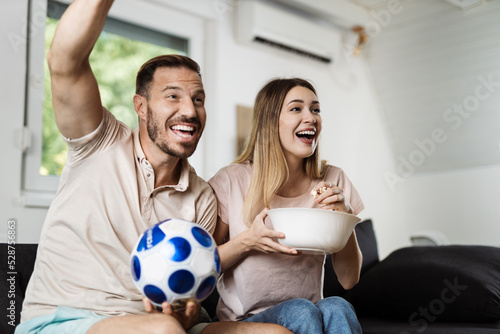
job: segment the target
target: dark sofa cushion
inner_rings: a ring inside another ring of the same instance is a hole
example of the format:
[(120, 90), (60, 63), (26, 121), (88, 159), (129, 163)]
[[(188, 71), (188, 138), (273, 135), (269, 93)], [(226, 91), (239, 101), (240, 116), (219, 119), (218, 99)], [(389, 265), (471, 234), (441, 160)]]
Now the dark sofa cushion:
[(423, 329), (430, 323), (442, 321), (484, 322), (500, 320), (500, 247), (453, 245), (434, 247), (410, 247), (396, 250), (363, 276), (358, 284), (343, 296), (351, 302), (360, 316), (384, 317), (401, 320)]
[(500, 333), (500, 322), (485, 323), (459, 322), (429, 322), (426, 327), (422, 327), (421, 324), (410, 324), (408, 320), (402, 321), (403, 320), (398, 321), (390, 319), (361, 317), (359, 319), (362, 328), (363, 334), (496, 334)]
[[(361, 277), (369, 270), (379, 262), (378, 247), (372, 221), (369, 218), (356, 225), (355, 230), (358, 242), (363, 258), (361, 273)], [(325, 263), (325, 272), (323, 293), (325, 298), (331, 296), (342, 296), (346, 290), (342, 288), (333, 269), (331, 260), (331, 256), (327, 256)]]

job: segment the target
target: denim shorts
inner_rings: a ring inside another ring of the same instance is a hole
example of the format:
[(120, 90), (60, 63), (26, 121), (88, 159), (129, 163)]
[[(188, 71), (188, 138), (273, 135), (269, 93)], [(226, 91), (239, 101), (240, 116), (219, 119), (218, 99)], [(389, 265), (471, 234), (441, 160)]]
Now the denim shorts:
[(71, 308), (69, 307), (59, 306), (55, 313), (48, 315), (34, 318), (22, 323), (16, 327), (15, 334), (49, 334), (60, 333), (85, 334), (93, 324), (108, 317), (99, 315), (91, 311)]

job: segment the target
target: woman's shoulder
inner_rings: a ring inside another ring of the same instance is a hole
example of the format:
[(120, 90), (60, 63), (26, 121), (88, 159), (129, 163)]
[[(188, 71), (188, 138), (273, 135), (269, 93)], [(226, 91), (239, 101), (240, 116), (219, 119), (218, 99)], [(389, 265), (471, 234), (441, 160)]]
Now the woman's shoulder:
[(228, 197), (230, 193), (244, 191), (241, 189), (247, 189), (250, 182), (251, 176), (251, 166), (247, 163), (234, 163), (221, 168), (208, 182), (210, 185), (218, 195), (218, 197), (223, 196), (220, 194), (227, 194)]
[(337, 166), (326, 164), (324, 168), (325, 168), (325, 173), (324, 171), (325, 178), (335, 177), (340, 175), (344, 174), (344, 173), (343, 169)]
[(251, 174), (251, 166), (249, 162), (244, 162), (242, 163), (232, 163), (228, 165), (221, 168), (211, 179), (211, 181), (222, 178), (240, 178)]
[(241, 163), (232, 163), (221, 168), (217, 173), (217, 174), (221, 173), (233, 175), (236, 174), (246, 174), (251, 173), (251, 166), (249, 162), (245, 162)]

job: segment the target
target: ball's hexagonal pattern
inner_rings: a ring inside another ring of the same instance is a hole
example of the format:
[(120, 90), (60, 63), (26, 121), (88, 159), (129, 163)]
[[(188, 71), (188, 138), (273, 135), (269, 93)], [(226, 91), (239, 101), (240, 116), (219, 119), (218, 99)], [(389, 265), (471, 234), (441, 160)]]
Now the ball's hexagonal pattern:
[(200, 302), (209, 296), (214, 289), (220, 273), (220, 262), (216, 244), (212, 237), (205, 229), (194, 223), (178, 219), (168, 219), (157, 224), (148, 229), (141, 235), (131, 254), (131, 272), (134, 283), (141, 293), (150, 299), (154, 305), (159, 306), (166, 300), (174, 307), (183, 308), (189, 299)]

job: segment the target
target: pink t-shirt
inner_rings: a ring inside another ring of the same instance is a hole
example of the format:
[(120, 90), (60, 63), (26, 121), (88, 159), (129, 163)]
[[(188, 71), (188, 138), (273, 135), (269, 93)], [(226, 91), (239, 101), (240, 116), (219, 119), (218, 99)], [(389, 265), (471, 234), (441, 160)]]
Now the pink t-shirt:
[[(319, 255), (308, 255), (292, 256), (280, 254), (268, 254), (252, 252), (243, 259), (225, 271), (219, 280), (218, 287), (220, 298), (217, 309), (217, 315), (220, 320), (225, 321), (241, 320), (255, 314), (284, 301), (296, 298), (303, 298), (316, 302), (322, 299), (323, 281), (323, 269), (325, 256)], [(213, 187), (218, 203), (218, 214), (223, 222), (229, 224), (229, 237), (232, 238), (249, 228), (243, 222), (243, 207), (244, 197), (248, 190), (251, 178), (251, 167), (249, 163), (227, 165), (223, 168), (213, 177), (208, 182)], [(310, 194), (313, 187), (318, 183), (324, 180), (343, 188), (347, 200), (356, 215), (363, 210), (364, 206), (358, 193), (343, 171), (339, 168), (329, 165), (323, 179), (314, 179), (306, 192), (298, 197), (288, 198), (277, 196), (270, 202), (270, 209), (284, 207), (318, 207)], [(265, 221), (266, 226), (273, 228), (268, 216)]]

